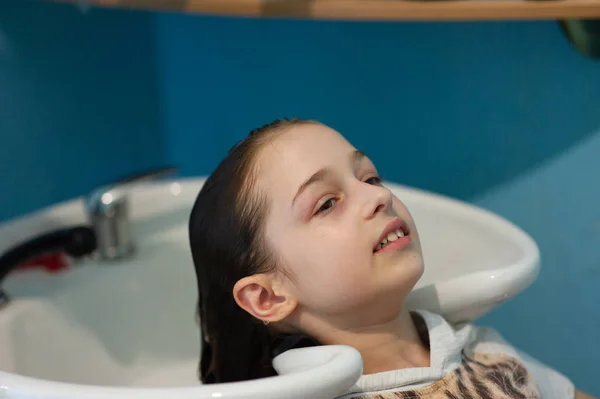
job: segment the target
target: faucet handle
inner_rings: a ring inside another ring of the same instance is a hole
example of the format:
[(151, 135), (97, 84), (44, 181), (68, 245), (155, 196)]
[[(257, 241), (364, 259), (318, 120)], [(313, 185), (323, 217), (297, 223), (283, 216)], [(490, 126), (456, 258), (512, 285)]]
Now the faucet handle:
[(129, 213), (127, 200), (129, 192), (143, 183), (159, 179), (166, 176), (175, 175), (179, 169), (175, 167), (162, 167), (130, 175), (115, 182), (95, 189), (87, 199), (87, 209), (91, 224), (96, 234), (98, 246), (96, 254), (100, 259), (109, 260), (127, 257), (135, 251), (135, 247), (130, 229)]

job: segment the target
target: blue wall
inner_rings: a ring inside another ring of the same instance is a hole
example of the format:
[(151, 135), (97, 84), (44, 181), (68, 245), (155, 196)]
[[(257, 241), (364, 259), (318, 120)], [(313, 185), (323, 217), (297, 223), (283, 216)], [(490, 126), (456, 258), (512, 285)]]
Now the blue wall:
[[(183, 175), (208, 174), (228, 149), (251, 128), (283, 115), (317, 118), (335, 127), (372, 156), (387, 179), (455, 196), (485, 206), (516, 222), (532, 234), (541, 247), (544, 260), (541, 277), (530, 289), (481, 321), (499, 329), (510, 341), (571, 377), (579, 388), (600, 396), (600, 380), (596, 379), (600, 347), (596, 332), (600, 326), (600, 297), (592, 287), (600, 274), (600, 187), (597, 183), (600, 165), (600, 63), (587, 59), (571, 48), (555, 23), (362, 23), (256, 20), (94, 10), (85, 16), (68, 6), (41, 4), (25, 9), (18, 0), (0, 4), (0, 27), (10, 48), (0, 53), (0, 181), (7, 187), (0, 199), (0, 218), (7, 217), (83, 192), (98, 181), (167, 161), (181, 165)], [(109, 151), (116, 141), (126, 148), (115, 153)], [(36, 186), (20, 183), (43, 178)]]
[(155, 20), (152, 15), (103, 12), (96, 10), (84, 18), (76, 8), (43, 3), (38, 4), (20, 0), (0, 1), (0, 186), (0, 220), (31, 211), (39, 207), (86, 193), (98, 184), (107, 182), (138, 170), (164, 163), (166, 155), (156, 60)]
[[(209, 169), (234, 140), (241, 137), (249, 128), (282, 115), (294, 115), (319, 119), (337, 128), (377, 160), (385, 178), (466, 198), (513, 178), (563, 151), (600, 127), (600, 65), (582, 57), (571, 48), (555, 23), (392, 24), (265, 21), (187, 17), (161, 14), (158, 18), (159, 48), (171, 158), (181, 163), (185, 172), (194, 174)], [(200, 153), (202, 146), (210, 146), (210, 151)], [(217, 136), (207, 143), (206, 134)]]

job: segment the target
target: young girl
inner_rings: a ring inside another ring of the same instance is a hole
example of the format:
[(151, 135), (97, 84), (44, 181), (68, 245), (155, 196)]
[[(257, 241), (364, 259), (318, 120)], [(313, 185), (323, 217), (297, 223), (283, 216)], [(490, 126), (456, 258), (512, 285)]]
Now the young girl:
[[(423, 311), (408, 312), (403, 302), (423, 273), (424, 267), (417, 228), (404, 204), (383, 185), (375, 167), (366, 155), (356, 149), (337, 132), (317, 122), (297, 120), (279, 120), (255, 130), (231, 150), (200, 190), (190, 218), (190, 241), (198, 282), (202, 345), (200, 376), (204, 383), (220, 383), (253, 379), (275, 375), (271, 360), (285, 350), (310, 345), (348, 345), (358, 349), (363, 359), (364, 374), (345, 398), (561, 398), (591, 398), (578, 392), (568, 379), (507, 344), (494, 330), (465, 325), (452, 326), (439, 315)], [(398, 156), (398, 168), (411, 170)]]

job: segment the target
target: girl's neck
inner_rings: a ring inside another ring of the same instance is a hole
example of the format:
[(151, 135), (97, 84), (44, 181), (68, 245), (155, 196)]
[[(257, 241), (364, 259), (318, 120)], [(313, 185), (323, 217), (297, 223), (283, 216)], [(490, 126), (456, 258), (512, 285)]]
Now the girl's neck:
[(335, 344), (352, 346), (360, 352), (363, 360), (363, 374), (368, 374), (399, 369), (426, 367), (430, 367), (430, 356), (428, 338), (421, 336), (409, 311), (404, 308), (398, 317), (389, 322), (357, 328), (331, 331), (318, 339), (322, 344)]

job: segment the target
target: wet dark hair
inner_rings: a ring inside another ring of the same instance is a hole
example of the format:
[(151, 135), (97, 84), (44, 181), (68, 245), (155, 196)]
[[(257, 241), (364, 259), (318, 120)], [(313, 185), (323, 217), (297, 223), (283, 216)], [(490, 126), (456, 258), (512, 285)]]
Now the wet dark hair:
[(265, 244), (263, 232), (265, 218), (268, 210), (266, 200), (256, 187), (256, 157), (265, 144), (287, 128), (302, 124), (317, 123), (298, 119), (280, 119), (251, 131), (247, 137), (234, 146), (205, 182), (194, 204), (189, 221), (189, 238), (198, 284), (198, 313), (201, 331), (201, 355), (199, 371), (199, 378), (204, 384), (240, 381), (272, 376), (276, 374), (272, 366), (273, 357), (290, 347), (309, 346), (317, 343), (300, 337), (278, 334), (238, 306), (233, 297), (233, 287), (238, 280), (254, 274), (271, 272), (276, 269), (275, 258)]

